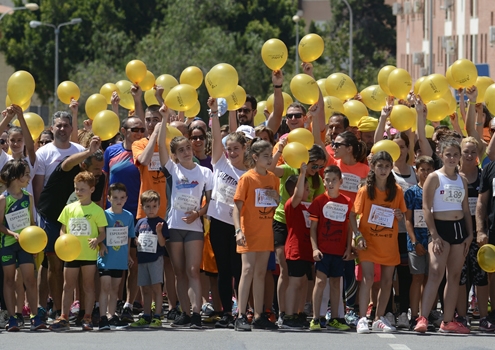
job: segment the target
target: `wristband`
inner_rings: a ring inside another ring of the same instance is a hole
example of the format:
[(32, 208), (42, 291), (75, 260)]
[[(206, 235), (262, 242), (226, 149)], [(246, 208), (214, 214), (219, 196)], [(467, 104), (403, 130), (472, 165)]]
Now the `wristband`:
[(273, 85), (274, 88), (282, 88), (282, 85)]
[(478, 103), (470, 101), (469, 100), (469, 104), (474, 105), (476, 105)]
[(477, 126), (481, 126), (484, 124), (481, 122), (476, 122), (475, 125)]
[(212, 117), (218, 117), (218, 110), (216, 111), (211, 111), (210, 109), (209, 116)]
[(237, 228), (235, 231), (235, 235), (236, 235), (240, 232), (242, 232), (242, 229), (241, 228)]

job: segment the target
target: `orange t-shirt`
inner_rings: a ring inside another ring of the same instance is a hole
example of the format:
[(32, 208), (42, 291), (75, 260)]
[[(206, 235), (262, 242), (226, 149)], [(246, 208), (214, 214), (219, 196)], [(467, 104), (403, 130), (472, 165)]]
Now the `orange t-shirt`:
[(354, 204), (354, 212), (357, 214), (362, 214), (360, 219), (359, 228), (366, 242), (367, 246), (367, 250), (360, 250), (358, 254), (361, 261), (368, 261), (387, 266), (394, 266), (400, 264), (400, 257), (398, 243), (398, 221), (394, 216), (393, 223), (391, 228), (377, 224), (376, 221), (386, 222), (384, 213), (387, 209), (399, 209), (403, 212), (407, 211), (404, 199), (404, 195), (401, 187), (396, 184), (397, 190), (395, 198), (392, 202), (385, 201), (387, 196), (386, 192), (375, 189), (375, 198), (372, 202), (367, 195), (367, 186), (364, 186), (359, 189)]
[[(285, 163), (284, 159), (282, 155), (281, 154), (277, 162), (277, 166), (279, 166)], [(320, 134), (320, 138), (324, 143), (325, 139), (326, 130), (322, 130)], [(272, 154), (275, 155), (279, 148), (278, 145), (278, 143), (277, 142), (273, 148), (273, 150)], [(309, 131), (312, 131), (312, 123), (310, 124), (308, 128)], [(281, 136), (286, 136), (289, 134), (285, 134)]]
[(240, 253), (260, 251), (274, 251), (274, 240), (272, 224), (275, 210), (278, 205), (275, 201), (267, 197), (264, 190), (273, 190), (279, 192), (280, 179), (270, 171), (264, 176), (257, 173), (254, 169), (250, 169), (240, 177), (234, 198), (234, 201), (242, 201), (243, 203), (240, 215), (240, 224), (246, 240), (246, 247), (237, 246), (237, 252)]
[[(138, 162), (138, 158), (143, 152), (149, 141), (146, 137), (137, 141), (132, 144), (132, 151), (135, 165), (137, 166), (140, 173), (141, 178), (140, 195), (147, 190), (154, 190), (158, 192), (160, 196), (160, 206), (158, 212), (158, 217), (165, 219), (167, 207), (166, 186), (166, 177), (160, 169), (161, 168), (158, 150), (158, 145), (155, 145), (152, 160), (148, 166), (144, 166)], [(136, 219), (140, 219), (146, 217), (146, 216), (141, 206), (141, 200), (139, 199)]]
[(353, 165), (347, 165), (343, 163), (341, 159), (336, 159), (332, 157), (334, 156), (330, 156), (326, 166), (335, 165), (339, 167), (342, 173), (343, 183), (340, 188), (340, 192), (347, 196), (351, 199), (351, 203), (355, 200), (359, 187), (361, 181), (366, 178), (370, 170), (369, 165), (358, 162)]

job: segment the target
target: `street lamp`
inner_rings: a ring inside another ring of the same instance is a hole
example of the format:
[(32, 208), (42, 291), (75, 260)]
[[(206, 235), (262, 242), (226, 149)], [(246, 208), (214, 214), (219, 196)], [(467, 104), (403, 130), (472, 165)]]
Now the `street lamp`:
[(299, 57), (298, 53), (299, 37), (299, 24), (300, 18), (297, 14), (293, 16), (292, 19), (296, 24), (296, 40), (295, 59), (295, 69), (296, 75), (299, 74)]
[(347, 0), (342, 0), (346, 5), (349, 11), (350, 22), (349, 29), (349, 75), (352, 80), (353, 74), (353, 14), (352, 9)]
[(74, 25), (78, 24), (82, 22), (82, 18), (74, 18), (70, 20), (72, 21), (62, 23), (57, 25), (42, 22), (38, 21), (30, 21), (29, 25), (32, 28), (36, 28), (40, 26), (46, 26), (54, 28), (55, 38), (55, 71), (54, 94), (54, 102), (55, 112), (57, 111), (58, 107), (57, 89), (58, 85), (58, 70), (59, 66), (58, 59), (59, 50), (58, 45), (59, 32), (61, 27), (70, 25)]
[(0, 21), (2, 20), (5, 15), (10, 14), (15, 11), (20, 10), (24, 10), (37, 11), (39, 8), (38, 4), (34, 3), (28, 3), (21, 7), (14, 7), (9, 10), (6, 12), (0, 15)]

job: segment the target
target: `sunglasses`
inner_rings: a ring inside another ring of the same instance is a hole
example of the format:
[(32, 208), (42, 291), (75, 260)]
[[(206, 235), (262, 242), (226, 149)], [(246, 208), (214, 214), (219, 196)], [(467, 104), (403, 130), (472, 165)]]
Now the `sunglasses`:
[(325, 165), (317, 166), (319, 165), (312, 165), (311, 168), (313, 170), (317, 170), (322, 169), (326, 166)]
[(342, 146), (348, 147), (348, 145), (344, 143), (334, 142), (332, 141), (331, 145), (333, 149), (334, 148), (340, 148), (338, 147)]
[(490, 129), (491, 134), (492, 133), (495, 133), (495, 129)]
[(6, 142), (6, 140), (2, 139), (0, 139), (0, 145), (4, 145)]
[(247, 114), (251, 112), (252, 110), (253, 109), (245, 108), (239, 108), (237, 111), (241, 113)]
[(141, 133), (145, 133), (146, 129), (147, 128), (142, 127), (144, 128), (133, 127), (135, 128), (128, 128), (127, 130), (135, 133), (139, 132)]
[(43, 141), (38, 141), (38, 144), (43, 145), (44, 145), (48, 144), (52, 142), (52, 140), (47, 140)]
[(287, 114), (286, 117), (288, 119), (294, 119), (292, 118), (298, 119), (302, 118), (303, 114), (301, 113), (293, 113), (291, 114)]
[(191, 135), (190, 140), (198, 141), (201, 140), (199, 141), (204, 141), (205, 139), (206, 138), (202, 135), (197, 135), (199, 136), (192, 136)]

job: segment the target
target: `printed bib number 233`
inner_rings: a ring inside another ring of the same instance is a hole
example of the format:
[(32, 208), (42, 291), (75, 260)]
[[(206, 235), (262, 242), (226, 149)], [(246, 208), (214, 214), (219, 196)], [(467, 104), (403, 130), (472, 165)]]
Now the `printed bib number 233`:
[(69, 225), (70, 233), (76, 236), (90, 236), (91, 234), (91, 228), (89, 222), (86, 218), (82, 217), (84, 218), (71, 218), (69, 221)]

